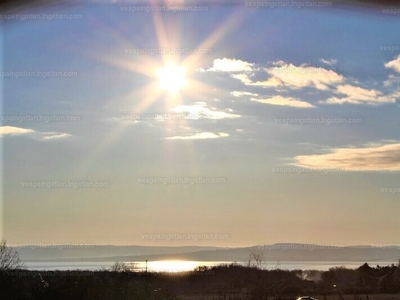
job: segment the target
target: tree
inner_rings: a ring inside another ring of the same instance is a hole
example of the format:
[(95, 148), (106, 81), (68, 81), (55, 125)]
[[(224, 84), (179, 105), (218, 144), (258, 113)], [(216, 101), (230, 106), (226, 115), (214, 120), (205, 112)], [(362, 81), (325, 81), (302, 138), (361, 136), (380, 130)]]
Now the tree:
[(117, 261), (114, 265), (110, 267), (110, 271), (115, 272), (130, 272), (137, 268), (135, 263), (130, 263), (130, 265), (127, 264), (123, 262), (119, 262)]
[(11, 270), (20, 269), (23, 267), (23, 264), (21, 263), (18, 251), (14, 249), (7, 246), (6, 244), (6, 240), (4, 238), (0, 243), (0, 271), (7, 271)]
[(394, 273), (394, 282), (398, 293), (399, 291), (400, 293), (400, 258), (398, 264), (398, 265), (395, 270)]
[(248, 267), (251, 267), (251, 262), (253, 258), (255, 262), (255, 267), (261, 269), (262, 269), (264, 261), (265, 261), (264, 257), (264, 253), (262, 251), (250, 250), (250, 253), (248, 263)]

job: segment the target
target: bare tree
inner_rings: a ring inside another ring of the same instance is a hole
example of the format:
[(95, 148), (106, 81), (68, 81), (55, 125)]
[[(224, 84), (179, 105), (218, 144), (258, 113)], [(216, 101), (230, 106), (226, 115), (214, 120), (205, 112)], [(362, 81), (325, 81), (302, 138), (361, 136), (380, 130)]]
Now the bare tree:
[(137, 267), (137, 264), (135, 263), (130, 263), (128, 264), (123, 262), (119, 262), (117, 261), (114, 265), (110, 267), (110, 271), (115, 272), (130, 272), (134, 271)]
[(24, 266), (23, 265), (20, 260), (18, 251), (14, 249), (7, 246), (6, 244), (6, 240), (4, 238), (0, 243), (0, 271), (7, 271), (16, 269), (20, 269)]
[(249, 268), (251, 266), (251, 262), (254, 258), (255, 263), (254, 266), (260, 269), (263, 267), (263, 264), (265, 260), (264, 257), (264, 253), (261, 251), (251, 250), (250, 253), (248, 263)]

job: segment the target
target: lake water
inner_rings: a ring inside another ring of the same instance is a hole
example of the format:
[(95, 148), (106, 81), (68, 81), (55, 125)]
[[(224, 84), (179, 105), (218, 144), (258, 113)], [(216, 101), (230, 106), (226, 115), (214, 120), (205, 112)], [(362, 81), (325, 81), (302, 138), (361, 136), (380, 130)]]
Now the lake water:
[[(309, 270), (311, 269), (324, 271), (330, 268), (344, 266), (348, 268), (358, 268), (366, 262), (344, 262), (322, 261), (278, 261), (264, 263), (262, 267), (270, 270), (275, 269), (296, 270), (294, 269)], [(81, 270), (99, 270), (103, 268), (109, 269), (116, 262), (24, 262), (25, 266), (28, 270)], [(228, 261), (157, 261), (149, 261), (147, 264), (148, 271), (161, 272), (180, 272), (191, 271), (200, 266), (206, 266), (210, 267), (222, 264), (229, 264), (234, 262)], [(378, 263), (381, 266), (397, 264), (395, 261), (385, 262), (380, 262), (375, 261), (366, 263), (375, 268)], [(135, 262), (135, 269), (139, 271), (146, 269), (146, 262), (142, 261), (140, 262)], [(236, 262), (240, 264), (247, 265), (247, 262)], [(132, 262), (124, 262), (129, 264)]]

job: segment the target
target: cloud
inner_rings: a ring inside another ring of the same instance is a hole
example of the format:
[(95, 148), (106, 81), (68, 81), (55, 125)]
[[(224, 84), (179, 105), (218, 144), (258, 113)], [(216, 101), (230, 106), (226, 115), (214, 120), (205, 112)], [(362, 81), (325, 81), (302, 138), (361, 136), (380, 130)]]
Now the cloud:
[(361, 104), (363, 103), (372, 105), (376, 105), (384, 103), (394, 103), (395, 101), (394, 95), (383, 95), (380, 91), (372, 89), (368, 90), (363, 88), (347, 84), (348, 85), (338, 85), (335, 92), (346, 96), (341, 98), (337, 97), (332, 97), (324, 101), (329, 104), (342, 104), (346, 103), (353, 104)]
[(44, 137), (43, 135), (42, 140), (51, 140), (65, 138), (71, 137), (71, 135), (66, 133), (62, 133), (50, 132), (48, 133), (43, 133)]
[(330, 149), (330, 153), (324, 154), (304, 155), (294, 157), (294, 165), (305, 168), (328, 169), (341, 169), (348, 170), (371, 171), (400, 171), (400, 143), (389, 144), (369, 145), (359, 148), (336, 148)]
[(230, 75), (234, 78), (241, 80), (245, 85), (249, 85), (267, 87), (273, 87), (286, 86), (292, 89), (299, 89), (307, 87), (313, 87), (320, 90), (329, 90), (330, 86), (343, 82), (344, 77), (334, 71), (319, 67), (313, 67), (305, 65), (296, 66), (292, 64), (288, 64), (282, 61), (279, 61), (272, 64), (276, 67), (265, 68), (264, 71), (271, 77), (264, 81), (252, 82), (246, 73)]
[(0, 126), (0, 136), (9, 135), (18, 135), (29, 134), (34, 133), (34, 130), (10, 126)]
[(195, 105), (179, 105), (171, 110), (174, 112), (187, 114), (187, 119), (211, 119), (216, 120), (228, 118), (232, 119), (242, 117), (239, 115), (230, 113), (233, 110), (227, 109), (229, 113), (221, 111), (216, 110), (216, 108), (210, 109), (205, 102), (195, 102)]
[(385, 81), (384, 82), (384, 86), (387, 87), (388, 87), (394, 84), (399, 84), (400, 82), (400, 77), (398, 76), (396, 76), (392, 74), (390, 74), (388, 79)]
[(252, 101), (254, 101), (267, 104), (284, 106), (288, 106), (300, 108), (311, 108), (316, 107), (311, 104), (307, 102), (301, 101), (301, 100), (289, 97), (283, 97), (279, 95), (269, 98), (261, 99), (255, 98), (251, 98)]
[(243, 73), (241, 74), (231, 74), (231, 77), (237, 79), (241, 81), (246, 85), (254, 85), (256, 84), (252, 82), (251, 79), (248, 78), (247, 74)]
[(337, 59), (334, 59), (326, 60), (322, 58), (321, 57), (320, 61), (325, 64), (330, 65), (330, 66), (333, 65), (337, 63)]
[[(306, 88), (314, 88), (321, 91), (330, 93), (326, 100), (319, 101), (319, 103), (334, 104), (357, 104), (378, 105), (386, 103), (395, 103), (400, 93), (395, 91), (386, 94), (376, 89), (370, 89), (350, 84), (348, 79), (338, 73), (334, 70), (320, 67), (314, 67), (304, 64), (297, 66), (293, 64), (282, 61), (274, 61), (270, 67), (264, 68), (264, 72), (270, 76), (265, 80), (253, 80), (254, 77), (261, 69), (250, 69), (254, 64), (246, 62), (246, 72), (239, 73), (230, 75), (231, 77), (239, 80), (247, 86), (269, 88), (273, 88), (278, 91), (286, 91), (278, 88), (289, 88), (294, 92)], [(230, 93), (236, 97), (249, 96), (254, 97), (250, 100), (268, 104), (306, 108), (315, 107), (315, 106), (307, 102), (299, 100), (295, 97), (284, 97), (280, 96), (270, 97), (261, 97), (248, 91), (235, 91)], [(385, 67), (392, 68), (400, 73), (400, 54), (396, 59), (385, 64)], [(388, 80), (383, 83), (387, 87), (400, 80), (395, 76), (391, 75)], [(332, 65), (337, 63), (337, 59), (325, 59), (321, 58), (320, 61), (328, 65)]]
[(390, 68), (397, 72), (398, 73), (400, 73), (400, 55), (398, 55), (397, 58), (389, 62), (384, 65), (386, 68)]
[(249, 96), (257, 96), (259, 95), (254, 93), (248, 92), (234, 91), (229, 94), (233, 95), (234, 97)]
[(32, 129), (28, 129), (10, 126), (0, 126), (0, 136), (4, 136), (8, 135), (12, 136), (19, 135), (29, 135), (34, 138), (36, 138), (42, 140), (47, 140), (65, 138), (69, 137), (72, 135), (66, 133), (50, 132), (42, 132), (36, 131)]
[(211, 71), (230, 72), (243, 72), (252, 71), (253, 64), (245, 61), (233, 59), (224, 58), (222, 59), (215, 59), (213, 62), (213, 67), (208, 69), (207, 71)]
[(167, 137), (166, 139), (176, 140), (177, 139), (183, 140), (198, 139), (213, 139), (218, 138), (227, 137), (230, 135), (226, 133), (222, 133), (222, 132), (217, 134), (210, 132), (202, 132), (200, 133), (196, 133), (192, 135), (186, 136), (179, 136)]
[(320, 90), (328, 90), (330, 85), (334, 85), (339, 83), (344, 80), (343, 76), (336, 73), (335, 71), (322, 68), (318, 68), (305, 65), (296, 66), (292, 64), (280, 63), (277, 67), (271, 68), (267, 68), (266, 72), (272, 76), (266, 83), (272, 82), (274, 84), (281, 83), (281, 85), (286, 85), (292, 88), (297, 89), (308, 87), (314, 87)]
[(247, 74), (243, 73), (239, 74), (231, 74), (231, 77), (239, 80), (243, 83), (248, 86), (261, 86), (266, 88), (267, 87), (276, 87), (281, 86), (283, 85), (282, 81), (276, 78), (270, 78), (266, 81), (260, 82), (261, 81), (254, 82), (249, 78)]

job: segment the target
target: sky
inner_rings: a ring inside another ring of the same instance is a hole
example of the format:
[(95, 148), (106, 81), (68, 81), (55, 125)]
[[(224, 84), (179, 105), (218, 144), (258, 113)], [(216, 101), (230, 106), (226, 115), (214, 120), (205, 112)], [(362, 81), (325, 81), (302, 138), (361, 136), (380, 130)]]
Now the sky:
[(302, 2), (278, 6), (278, 2), (241, 2), (214, 6), (205, 2), (124, 2), (102, 3), (91, 1), (73, 5), (49, 5), (2, 14), (1, 32), (2, 116), (0, 130), (2, 150), (2, 236), (11, 244), (96, 244), (164, 246), (203, 245), (234, 247), (280, 243), (308, 243), (328, 245), (400, 245), (400, 100), (400, 10), (377, 7), (369, 9), (326, 2), (310, 8)]

